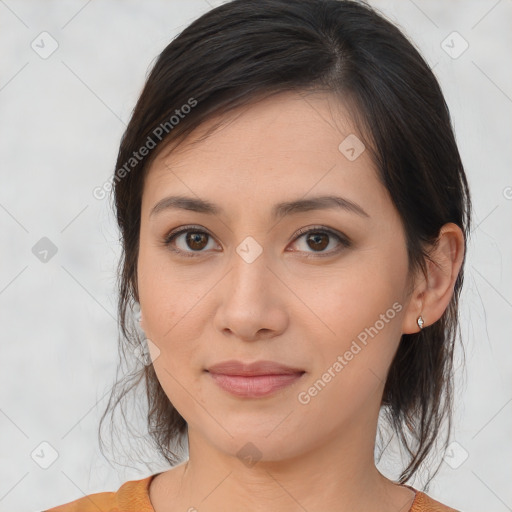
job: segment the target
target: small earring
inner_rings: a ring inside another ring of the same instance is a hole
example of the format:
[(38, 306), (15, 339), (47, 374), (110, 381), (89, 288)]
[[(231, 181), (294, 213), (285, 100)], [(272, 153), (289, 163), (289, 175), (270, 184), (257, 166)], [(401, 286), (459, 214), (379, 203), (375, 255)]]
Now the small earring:
[(141, 323), (142, 319), (141, 309), (140, 308), (140, 304), (137, 302), (135, 302), (133, 306), (133, 315), (136, 321), (138, 321), (138, 323)]
[(423, 330), (424, 321), (421, 315), (417, 318), (417, 323), (421, 331), (422, 328)]

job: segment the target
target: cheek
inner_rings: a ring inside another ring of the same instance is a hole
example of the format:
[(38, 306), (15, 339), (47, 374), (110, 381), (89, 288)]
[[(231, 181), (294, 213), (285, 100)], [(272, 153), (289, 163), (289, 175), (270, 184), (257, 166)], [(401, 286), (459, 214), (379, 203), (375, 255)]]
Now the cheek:
[[(405, 284), (404, 263), (400, 259), (388, 257), (380, 249), (360, 251), (344, 261), (343, 265), (329, 269), (329, 272), (316, 273), (310, 277), (293, 276), (293, 290), (307, 309), (307, 316), (302, 315), (295, 320), (306, 317), (312, 326), (313, 320), (322, 329), (321, 337), (326, 340), (331, 339), (334, 345), (353, 338), (377, 322), (381, 315), (386, 315), (385, 320), (395, 320), (398, 315), (400, 307), (393, 308), (393, 304), (402, 300), (402, 292)], [(391, 324), (396, 322), (386, 322), (386, 326)]]
[[(298, 392), (297, 401), (303, 409), (306, 418), (324, 417), (325, 423), (334, 429), (342, 423), (378, 410), (388, 370), (393, 358), (400, 339), (400, 318), (404, 307), (397, 301), (378, 301), (374, 295), (359, 292), (351, 297), (351, 301), (345, 302), (338, 300), (339, 310), (331, 304), (324, 316), (325, 321), (336, 334), (316, 337), (318, 344), (314, 353), (311, 375)], [(316, 428), (313, 421), (310, 428)]]
[(201, 313), (200, 304), (200, 286), (192, 283), (184, 283), (182, 278), (157, 251), (142, 250), (139, 256), (139, 267), (138, 279), (139, 297), (144, 320), (143, 328), (145, 334), (158, 348), (158, 355), (153, 361), (153, 368), (162, 387), (169, 400), (182, 416), (190, 417), (191, 412), (190, 396), (188, 392), (190, 382), (191, 362), (197, 359), (200, 348), (199, 340), (202, 338), (198, 330), (201, 322), (198, 317)]
[[(380, 399), (376, 393), (384, 384), (387, 372), (399, 343), (401, 334), (401, 320), (405, 310), (401, 293), (405, 282), (404, 265), (406, 260), (387, 258), (380, 250), (378, 255), (369, 251), (364, 254), (359, 253), (357, 260), (335, 274), (317, 279), (314, 288), (306, 285), (297, 290), (297, 294), (307, 298), (306, 302), (311, 311), (317, 312), (316, 318), (309, 314), (308, 326), (304, 326), (315, 340), (316, 348), (312, 374), (307, 384), (314, 387), (302, 389), (306, 394), (302, 403), (311, 400), (312, 408), (317, 406), (326, 413), (328, 402), (343, 403), (350, 409), (363, 405), (374, 394), (375, 401)], [(334, 409), (329, 414), (344, 415), (348, 412)]]
[(186, 326), (194, 325), (193, 319), (198, 313), (198, 309), (209, 278), (195, 274), (179, 271), (165, 251), (150, 245), (144, 245), (141, 241), (141, 248), (138, 261), (138, 281), (139, 297), (144, 320), (144, 328), (148, 337), (153, 337), (158, 344), (166, 344), (168, 339), (172, 339), (175, 333)]
[[(401, 322), (404, 306), (396, 297), (392, 287), (387, 287), (384, 282), (378, 284), (374, 282), (367, 286), (359, 279), (353, 288), (348, 281), (344, 281), (345, 287), (334, 287), (311, 308), (320, 311), (319, 321), (311, 320), (307, 328), (312, 336), (316, 331), (318, 354), (316, 358), (316, 373), (322, 373), (332, 366), (339, 356), (343, 356), (345, 367), (357, 368), (362, 377), (370, 375), (370, 369), (378, 376), (384, 377), (398, 344), (401, 333)], [(358, 379), (358, 374), (351, 371), (344, 371), (345, 378)]]

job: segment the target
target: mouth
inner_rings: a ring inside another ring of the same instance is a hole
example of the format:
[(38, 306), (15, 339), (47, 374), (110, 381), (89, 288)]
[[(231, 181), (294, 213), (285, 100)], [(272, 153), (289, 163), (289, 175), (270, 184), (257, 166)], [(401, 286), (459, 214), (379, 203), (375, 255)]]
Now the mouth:
[(305, 370), (285, 365), (271, 361), (260, 361), (248, 364), (238, 361), (230, 360), (209, 367), (206, 371), (220, 388), (234, 396), (252, 398), (268, 396), (295, 383), (306, 373)]

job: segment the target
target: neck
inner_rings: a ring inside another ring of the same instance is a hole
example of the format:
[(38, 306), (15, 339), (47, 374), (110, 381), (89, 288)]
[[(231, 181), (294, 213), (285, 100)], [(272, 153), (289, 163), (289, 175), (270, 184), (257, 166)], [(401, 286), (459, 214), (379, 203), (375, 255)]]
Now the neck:
[(410, 510), (414, 495), (411, 490), (395, 484), (383, 476), (377, 469), (374, 462), (374, 443), (369, 441), (373, 428), (366, 429), (359, 427), (350, 434), (341, 436), (334, 432), (330, 440), (323, 439), (323, 446), (314, 446), (309, 450), (294, 456), (277, 460), (267, 460), (264, 455), (255, 463), (219, 450), (193, 431), (189, 430), (189, 460), (182, 464), (177, 486), (169, 497), (169, 502), (177, 506), (168, 510), (205, 511), (212, 512), (230, 510), (242, 510), (254, 512), (273, 510), (284, 512), (300, 512), (317, 510), (343, 512), (355, 512), (373, 510), (403, 512)]

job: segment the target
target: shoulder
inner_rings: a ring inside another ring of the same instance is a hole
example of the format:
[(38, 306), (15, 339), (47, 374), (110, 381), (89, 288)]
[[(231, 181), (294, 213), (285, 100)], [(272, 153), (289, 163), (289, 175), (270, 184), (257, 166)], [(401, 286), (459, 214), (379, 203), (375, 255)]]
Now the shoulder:
[(115, 492), (104, 492), (88, 495), (68, 503), (49, 509), (43, 512), (154, 512), (149, 497), (149, 487), (151, 480), (157, 475), (151, 475), (145, 478), (126, 482)]
[(441, 503), (435, 500), (426, 494), (413, 488), (416, 492), (416, 496), (414, 500), (413, 504), (409, 512), (461, 512), (457, 510)]

